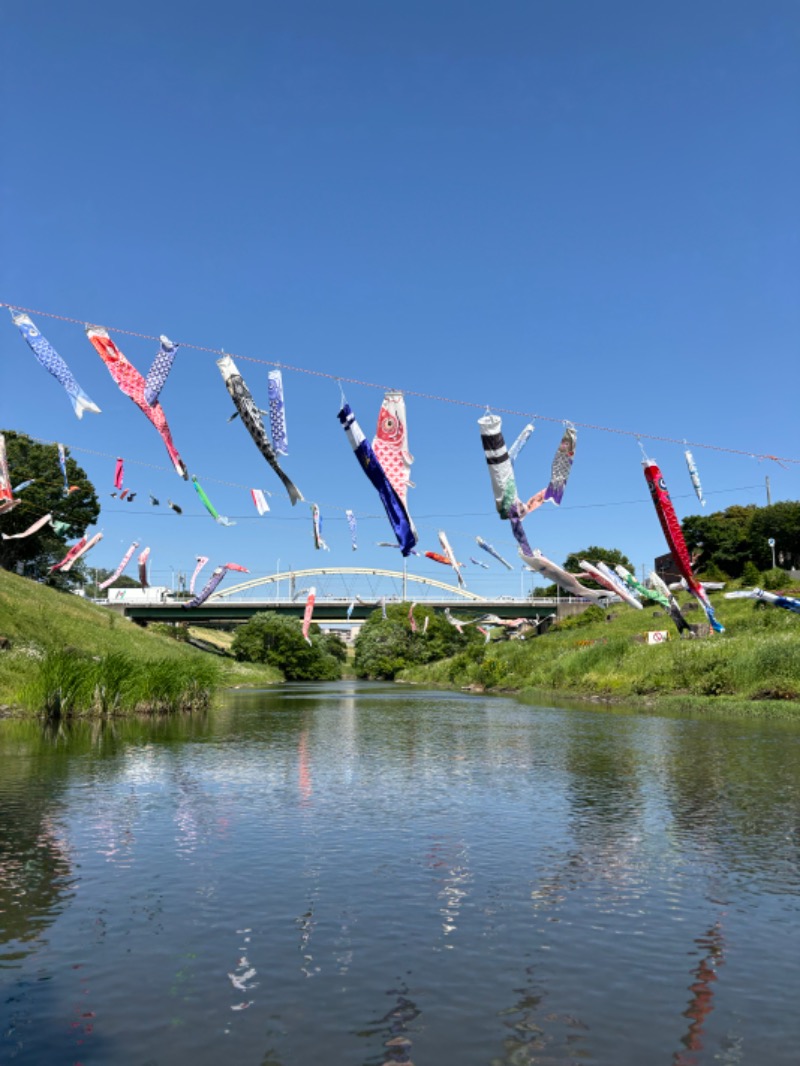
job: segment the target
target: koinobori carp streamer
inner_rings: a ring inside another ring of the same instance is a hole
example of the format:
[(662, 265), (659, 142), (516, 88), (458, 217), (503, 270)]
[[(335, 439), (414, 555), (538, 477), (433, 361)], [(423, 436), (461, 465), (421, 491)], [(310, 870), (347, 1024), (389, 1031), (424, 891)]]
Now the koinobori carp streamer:
[(177, 473), (184, 479), (188, 479), (188, 471), (173, 442), (170, 430), (163, 410), (160, 403), (149, 404), (145, 397), (146, 382), (142, 375), (126, 358), (111, 339), (107, 331), (101, 327), (87, 326), (86, 331), (89, 340), (102, 359), (114, 380), (122, 392), (132, 400), (158, 431), (163, 441)]
[(85, 411), (100, 413), (100, 409), (89, 397), (78, 383), (67, 364), (50, 343), (40, 332), (27, 314), (10, 309), (13, 321), (20, 331), (39, 363), (62, 385), (72, 404), (76, 416), (81, 419)]

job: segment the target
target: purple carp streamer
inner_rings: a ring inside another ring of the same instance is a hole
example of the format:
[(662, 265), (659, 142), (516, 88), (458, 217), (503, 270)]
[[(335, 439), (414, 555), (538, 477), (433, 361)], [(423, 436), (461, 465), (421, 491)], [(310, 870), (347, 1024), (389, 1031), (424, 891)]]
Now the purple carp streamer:
[(170, 341), (165, 335), (160, 335), (160, 347), (149, 370), (145, 380), (144, 396), (146, 403), (152, 406), (157, 402), (161, 391), (171, 370), (175, 356), (179, 346)]
[(548, 559), (537, 549), (529, 555), (524, 555), (520, 552), (523, 562), (528, 568), (541, 574), (551, 582), (557, 585), (572, 596), (596, 600), (607, 597), (607, 592), (588, 589), (579, 582), (576, 577)]
[(27, 314), (11, 310), (12, 319), (33, 352), (38, 361), (63, 387), (72, 403), (76, 416), (81, 419), (85, 411), (100, 413), (100, 409), (89, 397), (76, 380), (66, 363), (49, 342), (39, 331)]
[[(217, 523), (227, 527), (234, 526), (236, 523), (225, 516), (219, 514), (216, 509), (199, 483), (196, 477), (192, 476), (192, 483), (198, 496), (208, 512), (213, 517)], [(180, 511), (175, 505), (168, 501), (171, 507), (180, 513)]]
[(523, 429), (517, 438), (509, 448), (508, 451), (509, 457), (512, 463), (516, 462), (519, 455), (535, 429), (534, 423), (528, 423)]
[(438, 537), (444, 553), (448, 561), (453, 568), (457, 576), (459, 586), (465, 588), (466, 584), (461, 571), (461, 565), (457, 560), (444, 530), (438, 530)]
[(138, 557), (138, 573), (140, 585), (143, 590), (149, 587), (147, 572), (147, 564), (151, 550), (150, 547), (146, 547)]
[(755, 586), (753, 589), (745, 590), (738, 590), (724, 594), (726, 599), (743, 598), (749, 598), (763, 602), (789, 610), (800, 615), (800, 599), (784, 595), (777, 594), (769, 592)]
[(136, 541), (131, 544), (119, 564), (117, 568), (111, 576), (97, 586), (100, 590), (108, 587), (119, 578), (127, 566), (140, 542)]
[(561, 504), (568, 478), (573, 464), (577, 440), (577, 430), (571, 423), (567, 423), (564, 434), (556, 452), (552, 463), (550, 483), (545, 491), (544, 499), (557, 505)]
[(288, 438), (286, 425), (284, 391), (281, 371), (277, 369), (268, 372), (268, 398), (270, 429), (273, 447), (276, 452), (283, 455), (288, 455)]
[(190, 608), (197, 607), (204, 603), (212, 594), (220, 584), (226, 573), (230, 570), (247, 573), (249, 572), (246, 568), (237, 564), (227, 563), (215, 568), (206, 585), (199, 594), (189, 601), (182, 604), (183, 608)]
[(505, 567), (509, 570), (513, 570), (513, 566), (508, 562), (496, 551), (492, 545), (487, 543), (480, 536), (476, 536), (476, 542), (480, 548), (481, 548), (502, 564)]
[(351, 534), (352, 550), (355, 551), (358, 549), (357, 538), (357, 523), (355, 515), (353, 511), (348, 509), (345, 513), (349, 529)]
[(57, 443), (59, 465), (61, 469), (64, 481), (63, 493), (64, 497), (69, 495), (69, 484), (66, 466), (66, 453), (64, 445)]
[(706, 507), (706, 500), (704, 499), (702, 487), (697, 469), (692, 454), (690, 450), (686, 450), (684, 454), (691, 481), (698, 499), (702, 507)]
[(52, 514), (47, 514), (37, 520), (25, 530), (16, 534), (10, 535), (2, 533), (2, 540), (23, 539), (33, 534), (52, 521)]
[(217, 365), (243, 424), (262, 455), (280, 479), (287, 491), (293, 506), (304, 497), (279, 465), (276, 452), (269, 440), (264, 426), (260, 409), (256, 405), (249, 390), (231, 357), (226, 355), (217, 361)]
[(378, 493), (403, 555), (408, 557), (417, 542), (417, 534), (406, 507), (389, 480), (372, 448), (366, 439), (349, 405), (345, 403), (337, 416), (343, 427), (348, 440), (359, 464)]
[(322, 520), (319, 508), (316, 503), (311, 503), (314, 546), (316, 550), (330, 550), (322, 536)]
[(196, 579), (201, 571), (209, 561), (209, 557), (200, 556), (196, 556), (196, 566), (192, 575), (189, 588), (190, 593), (194, 595)]

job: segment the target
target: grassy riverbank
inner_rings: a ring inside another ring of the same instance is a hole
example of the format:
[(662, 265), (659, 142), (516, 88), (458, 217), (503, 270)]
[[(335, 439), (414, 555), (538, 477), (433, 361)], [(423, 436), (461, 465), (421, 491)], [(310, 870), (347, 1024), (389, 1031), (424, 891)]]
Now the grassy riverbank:
[(71, 594), (57, 591), (0, 569), (0, 633), (10, 644), (0, 652), (0, 707), (39, 713), (59, 707), (62, 713), (126, 713), (171, 710), (201, 706), (216, 686), (261, 685), (282, 681), (282, 675), (273, 668), (210, 655), (166, 635), (141, 628), (113, 612)]
[[(648, 609), (641, 610), (615, 605), (612, 621), (600, 620), (584, 625), (572, 621), (538, 638), (473, 647), (449, 660), (404, 670), (398, 680), (497, 691), (534, 691), (540, 696), (560, 694), (670, 709), (716, 707), (730, 712), (800, 717), (800, 617), (787, 611), (757, 604), (749, 600), (729, 601), (716, 597), (716, 605), (727, 632), (698, 640), (679, 640), (669, 619)], [(663, 645), (648, 645), (639, 641), (651, 629), (670, 629), (670, 639)], [(699, 622), (699, 611), (687, 616)]]

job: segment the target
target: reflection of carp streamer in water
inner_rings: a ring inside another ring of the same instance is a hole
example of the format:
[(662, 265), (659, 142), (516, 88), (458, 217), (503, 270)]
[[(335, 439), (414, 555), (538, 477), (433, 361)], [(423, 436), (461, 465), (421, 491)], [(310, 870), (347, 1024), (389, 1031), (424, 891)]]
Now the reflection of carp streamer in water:
[[(692, 972), (697, 979), (689, 986), (693, 996), (683, 1016), (691, 1020), (688, 1030), (681, 1040), (688, 1052), (703, 1050), (702, 1035), (705, 1021), (713, 1009), (714, 983), (717, 979), (717, 969), (724, 964), (724, 942), (719, 922), (714, 924), (704, 936), (696, 939), (695, 943), (702, 948), (707, 949), (707, 953)], [(698, 1060), (694, 1054), (678, 1051), (673, 1057), (674, 1066), (697, 1066)]]

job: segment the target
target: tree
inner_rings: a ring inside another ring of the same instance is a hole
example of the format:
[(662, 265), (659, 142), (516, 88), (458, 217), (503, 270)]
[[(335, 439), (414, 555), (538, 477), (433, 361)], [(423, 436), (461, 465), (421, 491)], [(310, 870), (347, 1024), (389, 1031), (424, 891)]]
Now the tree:
[(635, 566), (624, 553), (617, 549), (609, 549), (593, 545), (583, 551), (570, 553), (562, 565), (564, 569), (570, 573), (581, 574), (580, 561), (585, 560), (595, 565), (601, 560), (612, 568), (618, 564), (622, 565), (631, 572), (635, 572)]
[(389, 604), (385, 620), (380, 610), (374, 611), (363, 625), (356, 641), (354, 665), (357, 676), (378, 679), (392, 679), (404, 668), (413, 664), (430, 662), (451, 657), (471, 644), (479, 644), (483, 639), (472, 626), (466, 628), (462, 634), (442, 615), (431, 610), (426, 612), (429, 619), (427, 631), (423, 633), (422, 613), (423, 609), (421, 604), (416, 611), (417, 631), (412, 632), (408, 616), (408, 604)]
[(702, 571), (712, 563), (733, 577), (741, 577), (746, 563), (750, 561), (762, 571), (772, 567), (772, 550), (768, 540), (775, 539), (776, 558), (787, 569), (800, 563), (800, 501), (783, 501), (768, 507), (734, 505), (723, 511), (704, 515), (687, 516), (681, 524), (689, 549), (703, 548), (698, 567)]
[(79, 563), (72, 572), (49, 574), (49, 568), (66, 554), (68, 540), (79, 538), (99, 517), (100, 505), (93, 486), (85, 472), (67, 452), (66, 468), (68, 484), (77, 487), (65, 497), (63, 478), (59, 464), (57, 445), (41, 444), (24, 434), (5, 429), (6, 450), (12, 486), (34, 478), (34, 483), (24, 489), (19, 497), (21, 501), (14, 510), (3, 516), (2, 527), (4, 533), (11, 534), (22, 532), (39, 518), (50, 512), (56, 520), (69, 524), (59, 533), (50, 524), (22, 540), (5, 540), (0, 543), (0, 567), (9, 570), (17, 570), (44, 579), (51, 585), (65, 587), (80, 581), (82, 576)]
[(273, 612), (259, 612), (237, 630), (230, 649), (238, 660), (266, 663), (282, 671), (288, 681), (337, 680), (341, 675), (339, 660), (330, 652), (330, 641), (320, 633), (318, 626), (312, 625), (310, 632), (312, 644), (308, 645), (302, 634), (302, 625), (299, 619), (283, 616)]

